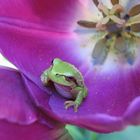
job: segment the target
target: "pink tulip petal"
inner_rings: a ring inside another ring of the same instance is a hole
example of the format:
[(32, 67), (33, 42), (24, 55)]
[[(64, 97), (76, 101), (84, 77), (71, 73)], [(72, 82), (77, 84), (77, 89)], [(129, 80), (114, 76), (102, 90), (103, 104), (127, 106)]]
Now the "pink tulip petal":
[(33, 101), (30, 97), (27, 89), (25, 86), (21, 76), (19, 72), (15, 70), (4, 67), (0, 67), (0, 98), (0, 140), (26, 140), (56, 140), (71, 140), (71, 137), (65, 129), (63, 124), (61, 124), (56, 121), (51, 119), (47, 116), (43, 116), (42, 111), (35, 108)]
[[(123, 128), (129, 124), (140, 124), (140, 109), (139, 94), (140, 96), (139, 87), (140, 79), (138, 75), (140, 74), (140, 73), (139, 69), (132, 70), (132, 69), (121, 69), (118, 71), (110, 73), (94, 72), (89, 73), (85, 78), (86, 83), (88, 87), (89, 93), (88, 97), (86, 99), (80, 107), (77, 113), (74, 112), (72, 108), (67, 111), (64, 108), (64, 100), (59, 97), (60, 96), (53, 95), (50, 100), (50, 105), (55, 113), (61, 118), (62, 114), (64, 114), (63, 117), (63, 121), (65, 117), (66, 122), (72, 123), (98, 131), (102, 132), (106, 132), (118, 130)], [(71, 118), (73, 118), (72, 122)]]
[(36, 121), (37, 119), (37, 112), (33, 105), (31, 100), (25, 87), (20, 75), (17, 71), (12, 69), (8, 69), (4, 67), (1, 67), (0, 70), (0, 90), (1, 88), (0, 95), (0, 119), (5, 119), (11, 122), (14, 122), (22, 124), (29, 124)]
[(2, 22), (10, 24), (14, 24), (23, 27), (21, 26), (25, 26), (29, 28), (36, 28), (44, 30), (56, 31), (65, 32), (74, 28), (75, 22), (82, 14), (82, 10), (83, 6), (79, 0), (66, 0), (68, 1), (62, 0), (58, 0), (60, 1), (54, 0), (22, 0), (18, 1), (14, 0), (4, 0), (6, 1), (0, 0), (0, 22)]
[(55, 129), (51, 129), (42, 124), (38, 123), (38, 122), (30, 124), (31, 125), (20, 125), (12, 123), (6, 121), (0, 120), (0, 139), (3, 140), (72, 140), (71, 136), (68, 133), (68, 131), (61, 127), (56, 127)]
[[(45, 93), (40, 89), (32, 83), (30, 81), (26, 80), (26, 84), (30, 90), (31, 95), (36, 99), (36, 104), (46, 112), (46, 114), (50, 114), (50, 116), (63, 122), (73, 124), (89, 129), (100, 132), (109, 132), (121, 130), (125, 128), (128, 125), (140, 124), (140, 119), (139, 114), (140, 116), (139, 97), (139, 83), (140, 79), (136, 76), (139, 72), (134, 73), (133, 74), (131, 70), (124, 73), (123, 70), (121, 75), (121, 70), (111, 74), (111, 73), (107, 75), (99, 74), (98, 72), (97, 77), (93, 78), (93, 81), (90, 80), (93, 74), (91, 73), (85, 78), (86, 80), (86, 84), (87, 84), (89, 88), (89, 94), (85, 100), (81, 105), (79, 108), (77, 113), (75, 113), (72, 107), (70, 109), (66, 110), (65, 111), (64, 105), (65, 99), (57, 93), (56, 92), (52, 93), (49, 100), (43, 99)], [(50, 107), (48, 110), (48, 104), (49, 102)], [(41, 98), (42, 98), (42, 100), (37, 100)], [(135, 89), (134, 87), (135, 84)]]
[[(33, 28), (28, 28), (25, 26), (18, 26), (22, 24), (13, 24), (6, 22), (0, 22), (0, 35), (1, 51), (12, 63), (16, 65), (18, 69), (22, 72), (25, 84), (33, 100), (39, 108), (41, 108), (45, 113), (58, 120), (64, 123), (69, 123), (74, 124), (93, 130), (101, 132), (110, 132), (123, 129), (125, 127), (129, 124), (140, 124), (139, 113), (139, 107), (136, 106), (140, 104), (138, 98), (140, 94), (139, 87), (140, 79), (138, 75), (140, 75), (139, 66), (139, 59), (137, 59), (137, 63), (131, 66), (125, 65), (120, 65), (117, 62), (113, 63), (113, 67), (107, 64), (98, 67), (94, 67), (89, 59), (90, 54), (87, 53), (84, 48), (79, 47), (78, 38), (74, 33), (67, 32), (64, 33), (62, 29), (58, 27), (56, 28), (62, 30), (62, 32), (51, 32), (39, 30), (33, 26)], [(84, 77), (85, 82), (88, 89), (88, 95), (79, 108), (77, 113), (74, 112), (72, 107), (71, 109), (65, 111), (64, 104), (65, 99), (56, 92), (51, 92), (45, 88), (43, 86), (40, 80), (40, 76), (43, 71), (51, 65), (51, 61), (56, 57), (60, 58), (73, 64), (81, 71)], [(93, 51), (90, 49), (91, 53)]]
[(0, 50), (13, 64), (17, 66), (19, 70), (23, 72), (26, 75), (33, 81), (41, 87), (42, 83), (40, 79), (40, 76), (44, 70), (48, 68), (51, 64), (52, 60), (57, 57), (72, 63), (73, 62), (75, 61), (75, 65), (80, 65), (82, 61), (83, 60), (80, 60), (81, 55), (80, 52), (83, 52), (79, 50), (78, 45), (77, 39), (74, 33), (63, 33), (44, 32), (36, 30), (34, 30), (24, 29), (9, 25), (5, 24), (0, 24), (0, 40), (1, 46)]

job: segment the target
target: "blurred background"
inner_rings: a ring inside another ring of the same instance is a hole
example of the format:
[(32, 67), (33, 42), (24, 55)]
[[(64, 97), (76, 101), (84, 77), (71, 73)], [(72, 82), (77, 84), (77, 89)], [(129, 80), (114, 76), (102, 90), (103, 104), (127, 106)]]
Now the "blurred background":
[[(124, 130), (120, 132), (116, 132), (108, 134), (101, 134), (97, 133), (84, 129), (70, 125), (67, 125), (66, 128), (67, 128), (69, 132), (72, 136), (74, 140), (140, 140), (140, 126), (132, 126), (128, 127)], [(2, 65), (10, 67), (15, 68), (14, 65), (13, 65), (10, 63), (0, 54), (0, 65)]]
[(101, 134), (90, 131), (84, 129), (69, 125), (67, 125), (66, 128), (67, 128), (69, 132), (72, 136), (74, 140), (140, 140), (140, 126), (131, 126), (120, 132), (116, 132), (108, 134)]

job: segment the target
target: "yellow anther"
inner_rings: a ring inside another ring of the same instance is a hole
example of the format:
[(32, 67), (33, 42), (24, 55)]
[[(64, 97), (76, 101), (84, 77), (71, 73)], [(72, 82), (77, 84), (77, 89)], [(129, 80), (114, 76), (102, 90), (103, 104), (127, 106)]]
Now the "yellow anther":
[(118, 17), (114, 15), (112, 15), (111, 17), (110, 15), (110, 19), (116, 23), (120, 25), (124, 25), (125, 24), (125, 20), (121, 19)]
[(104, 13), (105, 15), (109, 15), (109, 9), (104, 5), (100, 2), (98, 6), (98, 9)]
[(132, 17), (129, 17), (131, 18), (127, 21), (126, 26), (130, 26), (134, 24), (140, 23), (140, 14), (137, 15)]
[(109, 17), (108, 16), (104, 18), (96, 24), (96, 28), (100, 30), (105, 30), (105, 23), (106, 25), (109, 21)]
[(114, 5), (112, 9), (110, 11), (111, 16), (112, 15), (116, 13), (120, 13), (124, 11), (124, 7), (119, 4), (115, 4), (117, 5)]

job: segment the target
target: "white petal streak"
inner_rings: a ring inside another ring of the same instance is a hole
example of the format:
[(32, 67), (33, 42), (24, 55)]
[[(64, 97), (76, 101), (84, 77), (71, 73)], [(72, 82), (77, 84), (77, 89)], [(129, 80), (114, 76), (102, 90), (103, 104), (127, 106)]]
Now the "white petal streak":
[(13, 64), (8, 61), (0, 54), (0, 65), (3, 66), (11, 67), (12, 68), (17, 69)]

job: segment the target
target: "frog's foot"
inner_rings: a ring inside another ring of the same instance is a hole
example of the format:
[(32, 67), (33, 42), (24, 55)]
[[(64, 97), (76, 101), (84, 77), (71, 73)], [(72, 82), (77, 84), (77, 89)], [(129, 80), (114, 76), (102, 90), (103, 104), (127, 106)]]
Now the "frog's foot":
[(77, 112), (78, 110), (79, 104), (77, 102), (73, 101), (65, 101), (64, 106), (65, 104), (65, 109), (67, 109), (72, 106), (74, 106), (74, 111)]
[(44, 73), (43, 73), (40, 78), (41, 78), (41, 80), (44, 86), (47, 86), (49, 82), (49, 78), (44, 75)]

